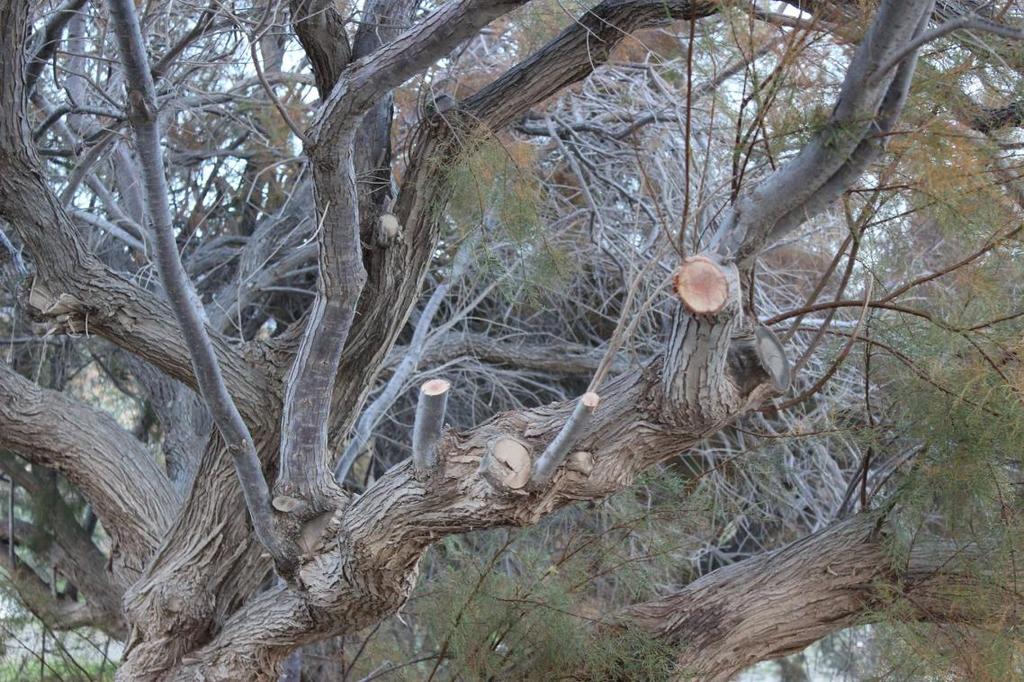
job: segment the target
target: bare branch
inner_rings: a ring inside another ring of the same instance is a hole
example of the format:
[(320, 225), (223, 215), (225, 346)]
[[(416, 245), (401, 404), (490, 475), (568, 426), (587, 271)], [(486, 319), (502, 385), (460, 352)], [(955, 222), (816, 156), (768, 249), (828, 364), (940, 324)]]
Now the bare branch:
[(768, 238), (801, 223), (837, 196), (836, 191), (844, 191), (864, 169), (864, 157), (874, 154), (872, 137), (880, 119), (893, 124), (902, 107), (915, 63), (914, 59), (903, 60), (903, 70), (873, 83), (871, 79), (885, 62), (923, 29), (931, 15), (934, 0), (915, 0), (904, 2), (888, 0), (882, 4), (848, 69), (843, 88), (826, 129), (800, 151), (798, 155), (742, 196), (721, 221), (712, 240), (713, 247), (723, 254), (734, 255), (745, 261), (758, 254)]
[(968, 14), (949, 20), (933, 29), (922, 33), (908, 43), (887, 61), (877, 68), (869, 82), (879, 82), (890, 71), (907, 58), (915, 54), (920, 48), (929, 43), (959, 30), (975, 30), (994, 34), (1015, 41), (1024, 40), (1024, 29), (1015, 28), (991, 21), (975, 14)]
[(148, 215), (153, 228), (158, 269), (188, 347), (199, 389), (232, 456), (248, 510), (258, 538), (279, 564), (284, 565), (295, 560), (276, 538), (270, 504), (269, 490), (250, 434), (227, 388), (202, 315), (201, 305), (182, 265), (176, 244), (170, 211), (161, 145), (156, 94), (135, 7), (129, 0), (108, 0), (128, 83), (129, 115), (135, 133), (148, 204)]
[[(859, 514), (784, 547), (714, 571), (673, 594), (622, 610), (614, 620), (683, 647), (678, 663), (681, 669), (704, 680), (728, 680), (750, 665), (798, 651), (828, 634), (856, 624), (878, 620), (887, 605), (905, 595), (913, 608), (910, 617), (933, 623), (959, 622), (980, 624), (1000, 621), (1017, 608), (1019, 596), (995, 584), (984, 585), (963, 566), (982, 552), (980, 547), (958, 548), (927, 540), (917, 543), (905, 565), (894, 565), (887, 552), (886, 521), (874, 514)], [(992, 610), (964, 608), (964, 591), (987, 592), (1003, 597), (984, 601), (996, 607)]]
[(585, 13), (546, 45), (462, 103), (460, 108), (468, 113), (472, 120), (480, 122), (492, 129), (498, 129), (513, 121), (527, 109), (575, 82), (583, 79), (607, 60), (612, 48), (636, 30), (682, 19), (694, 20), (718, 12), (721, 2), (694, 0), (606, 0)]
[(452, 286), (462, 278), (468, 266), (477, 240), (471, 237), (464, 241), (456, 252), (448, 278), (434, 289), (420, 314), (411, 339), (403, 357), (382, 391), (366, 409), (357, 423), (344, 452), (335, 469), (335, 479), (342, 483), (351, 467), (369, 439), (373, 429), (385, 412), (393, 404), (399, 393), (419, 364), (422, 357), (428, 350), (427, 337), (437, 312)]
[(325, 99), (333, 87), (342, 71), (349, 63), (351, 50), (345, 28), (345, 21), (330, 0), (289, 0), (293, 26), (297, 36), (304, 49), (312, 67), (321, 99)]
[(64, 4), (43, 27), (40, 42), (35, 54), (27, 67), (25, 78), (25, 90), (31, 94), (43, 70), (56, 51), (65, 28), (75, 15), (80, 12), (88, 0), (67, 0)]
[(78, 403), (57, 392), (43, 389), (21, 377), (6, 366), (0, 366), (0, 445), (19, 453), (29, 461), (58, 471), (74, 484), (92, 504), (108, 531), (117, 538), (127, 561), (137, 569), (159, 544), (162, 534), (180, 502), (150, 453), (108, 415)]

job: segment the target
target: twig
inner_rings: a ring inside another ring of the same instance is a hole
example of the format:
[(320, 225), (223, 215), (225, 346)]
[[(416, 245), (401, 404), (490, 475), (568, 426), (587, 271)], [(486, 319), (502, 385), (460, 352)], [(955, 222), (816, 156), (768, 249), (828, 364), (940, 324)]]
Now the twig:
[(573, 412), (554, 440), (549, 444), (535, 464), (530, 482), (531, 487), (540, 487), (547, 484), (551, 479), (554, 473), (565, 460), (571, 449), (575, 446), (590, 420), (599, 403), (599, 394), (592, 392), (586, 392), (579, 400)]

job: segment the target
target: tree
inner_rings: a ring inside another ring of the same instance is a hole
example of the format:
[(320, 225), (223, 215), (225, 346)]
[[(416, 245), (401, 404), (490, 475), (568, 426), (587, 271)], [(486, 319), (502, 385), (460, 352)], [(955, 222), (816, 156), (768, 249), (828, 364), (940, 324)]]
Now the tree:
[[(369, 0), (360, 6), (316, 0), (209, 4), (13, 0), (0, 7), (0, 217), (19, 304), (5, 313), (10, 362), (0, 369), (0, 465), (11, 483), (4, 568), (21, 600), (54, 630), (93, 626), (125, 641), (121, 679), (272, 679), (293, 673), (302, 647), (377, 626), (407, 605), (430, 547), (473, 530), (531, 526), (629, 489), (654, 470), (681, 482), (674, 499), (704, 491), (707, 478), (764, 512), (713, 545), (695, 574), (673, 571), (666, 589), (574, 624), (621, 645), (609, 662), (578, 661), (578, 677), (627, 677), (636, 651), (662, 651), (674, 675), (727, 680), (749, 665), (797, 651), (838, 630), (865, 622), (928, 623), (951, 629), (959, 646), (988, 632), (1011, 636), (1018, 599), (1013, 580), (1017, 461), (1005, 437), (1020, 423), (1012, 275), (1022, 200), (1003, 130), (1021, 123), (1018, 105), (982, 107), (1013, 80), (1020, 7), (925, 0), (791, 3), (771, 9), (748, 3), (606, 0), (569, 17), (542, 2)], [(780, 478), (762, 481), (740, 461), (751, 429), (762, 437), (817, 434)], [(458, 675), (459, 644), (448, 637), (414, 663), (424, 676)], [(979, 174), (972, 229), (941, 236), (941, 220)], [(939, 280), (987, 271), (988, 299), (969, 309), (961, 294), (981, 284)], [(972, 474), (973, 516), (965, 517), (949, 472)], [(68, 386), (75, 366), (96, 376), (85, 396)], [(921, 63), (925, 90), (911, 98), (920, 51), (946, 45)], [(909, 324), (921, 320), (941, 340), (907, 339)], [(827, 474), (802, 470), (835, 445)], [(920, 144), (938, 126), (952, 150)], [(828, 435), (835, 424), (854, 424), (857, 438)], [(722, 155), (722, 116), (735, 128)], [(112, 394), (130, 407), (102, 409)], [(773, 485), (794, 486), (786, 502)]]

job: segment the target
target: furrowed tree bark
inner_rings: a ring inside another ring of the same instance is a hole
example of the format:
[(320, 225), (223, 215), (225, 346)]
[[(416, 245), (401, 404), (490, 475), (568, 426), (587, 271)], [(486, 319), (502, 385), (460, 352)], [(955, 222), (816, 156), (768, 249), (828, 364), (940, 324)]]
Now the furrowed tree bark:
[[(901, 615), (926, 622), (977, 625), (1001, 622), (1019, 606), (1020, 597), (999, 584), (981, 584), (964, 563), (981, 555), (979, 547), (952, 548), (936, 540), (924, 540), (912, 550), (909, 559), (897, 561), (887, 548), (887, 524), (875, 514), (861, 514), (774, 551), (717, 570), (664, 597), (624, 609), (615, 620), (682, 648), (679, 662), (681, 678), (725, 682), (753, 664), (794, 653), (829, 634), (851, 626), (879, 621), (892, 604), (911, 605), (911, 613)], [(965, 607), (964, 594), (975, 593), (977, 608)]]

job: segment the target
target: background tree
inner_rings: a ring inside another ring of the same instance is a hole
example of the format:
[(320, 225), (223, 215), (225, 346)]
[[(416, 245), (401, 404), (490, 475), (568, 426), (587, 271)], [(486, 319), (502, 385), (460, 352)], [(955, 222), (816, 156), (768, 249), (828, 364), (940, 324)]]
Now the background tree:
[(0, 376), (0, 466), (8, 480), (2, 562), (12, 594), (51, 632), (97, 630), (122, 643), (121, 679), (656, 679), (728, 679), (756, 662), (775, 659), (857, 625), (870, 654), (845, 667), (858, 673), (1003, 679), (1021, 672), (1016, 650), (1020, 379), (1018, 134), (1021, 14), (1018, 3), (905, 1), (761, 3), (613, 0), (570, 7), (544, 2), (366, 0), (214, 3), (14, 0), (0, 7), (0, 250), (5, 278)]

